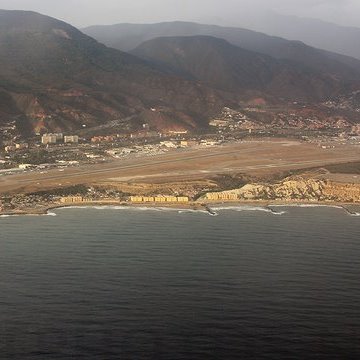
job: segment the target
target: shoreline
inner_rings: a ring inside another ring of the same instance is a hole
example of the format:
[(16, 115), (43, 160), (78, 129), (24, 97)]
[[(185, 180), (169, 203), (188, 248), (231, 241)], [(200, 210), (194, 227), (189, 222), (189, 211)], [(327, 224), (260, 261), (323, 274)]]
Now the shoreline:
[(0, 211), (0, 217), (23, 216), (38, 216), (51, 215), (50, 210), (73, 208), (120, 207), (131, 209), (147, 208), (150, 209), (169, 209), (183, 211), (189, 210), (192, 211), (206, 212), (213, 216), (217, 215), (217, 210), (222, 210), (245, 207), (250, 207), (264, 209), (276, 215), (282, 214), (272, 209), (279, 207), (328, 207), (342, 209), (348, 214), (354, 216), (360, 216), (360, 203), (325, 202), (303, 201), (286, 201), (288, 202), (261, 200), (256, 201), (243, 201), (211, 202), (197, 202), (164, 204), (146, 203), (141, 204), (139, 203), (117, 202), (97, 202), (62, 204), (56, 204), (45, 206), (39, 209), (31, 208), (24, 210), (20, 209), (12, 211)]

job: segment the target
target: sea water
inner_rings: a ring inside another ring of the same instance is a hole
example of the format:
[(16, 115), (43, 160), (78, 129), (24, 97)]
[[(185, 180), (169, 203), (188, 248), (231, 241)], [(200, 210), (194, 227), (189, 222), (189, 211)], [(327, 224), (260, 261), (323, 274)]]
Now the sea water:
[(203, 212), (157, 209), (117, 208), (57, 209), (52, 216), (28, 217), (6, 217), (0, 219), (0, 359), (268, 359), (360, 359), (360, 218), (336, 208), (273, 207), (272, 209), (238, 207), (227, 209), (215, 208), (216, 217)]

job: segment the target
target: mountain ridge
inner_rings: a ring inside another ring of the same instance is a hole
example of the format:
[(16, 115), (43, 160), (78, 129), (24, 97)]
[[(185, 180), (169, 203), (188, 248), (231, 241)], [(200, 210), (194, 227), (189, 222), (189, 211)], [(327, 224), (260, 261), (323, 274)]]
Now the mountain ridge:
[(122, 24), (93, 26), (82, 29), (82, 31), (108, 46), (124, 51), (131, 51), (145, 41), (164, 36), (189, 36), (206, 35), (224, 39), (232, 44), (248, 50), (261, 53), (279, 59), (283, 59), (297, 62), (310, 67), (315, 70), (321, 70), (325, 69), (330, 73), (350, 79), (359, 78), (360, 70), (360, 61), (344, 55), (332, 53), (324, 50), (317, 49), (307, 45), (300, 41), (292, 41), (279, 37), (267, 35), (263, 33), (242, 28), (232, 27), (225, 27), (217, 25), (210, 25), (179, 21), (167, 22), (151, 24)]
[(267, 11), (263, 12), (259, 11), (255, 13), (251, 13), (241, 16), (236, 19), (229, 19), (232, 24), (258, 31), (274, 36), (282, 37), (289, 40), (296, 39), (302, 41), (310, 46), (360, 59), (360, 27), (342, 25), (314, 18), (300, 16), (279, 14), (272, 11)]
[(132, 55), (109, 48), (84, 34), (72, 26), (56, 19), (32, 12), (14, 11), (0, 11), (0, 52), (4, 55), (0, 59), (0, 90), (5, 94), (3, 108), (1, 122), (6, 121), (11, 109), (15, 111), (18, 125), (26, 129), (32, 128), (34, 132), (80, 129), (84, 126), (90, 127), (113, 120), (132, 118), (139, 119), (123, 126), (136, 127), (142, 118), (142, 113), (155, 106), (162, 106), (167, 114), (167, 122), (162, 116), (162, 123), (166, 127), (194, 128), (204, 125), (208, 116), (222, 107), (227, 98), (231, 99), (230, 94), (221, 94), (203, 86), (168, 73), (163, 73), (148, 63)]
[[(207, 58), (198, 53), (201, 48), (205, 49), (203, 41), (199, 49), (192, 45), (194, 56), (190, 62), (197, 66), (196, 71), (157, 62), (107, 47), (65, 22), (33, 12), (1, 10), (0, 15), (0, 120), (0, 126), (15, 121), (17, 128), (27, 136), (50, 131), (71, 132), (94, 128), (107, 124), (117, 123), (117, 131), (127, 133), (141, 129), (144, 123), (148, 123), (151, 129), (156, 131), (179, 130), (199, 130), (207, 128), (210, 119), (217, 115), (226, 106), (236, 108), (259, 99), (266, 103), (284, 105), (286, 101), (324, 101), (329, 97), (349, 90), (359, 74), (356, 70), (338, 62), (328, 62), (326, 67), (308, 66), (298, 61), (276, 58), (232, 45), (225, 41), (208, 37)], [(217, 82), (209, 81), (211, 75), (217, 75)], [(203, 59), (200, 64), (197, 60), (201, 55)], [(265, 80), (270, 76), (277, 81)]]
[(324, 74), (318, 73), (302, 66), (297, 66), (291, 62), (275, 59), (269, 56), (247, 50), (237, 47), (222, 39), (201, 35), (203, 36), (169, 37), (162, 37), (145, 42), (135, 49), (131, 53), (144, 59), (185, 74), (210, 86), (226, 91), (234, 92), (244, 90), (262, 91), (271, 95), (291, 100), (314, 102), (337, 93), (343, 84)]

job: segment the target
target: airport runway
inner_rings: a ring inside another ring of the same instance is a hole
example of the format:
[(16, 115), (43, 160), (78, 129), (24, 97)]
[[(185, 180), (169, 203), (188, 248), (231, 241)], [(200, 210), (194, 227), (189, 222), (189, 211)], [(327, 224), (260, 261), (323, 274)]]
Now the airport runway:
[(0, 192), (27, 191), (34, 191), (62, 186), (86, 183), (92, 183), (108, 181), (150, 181), (165, 182), (172, 178), (179, 181), (183, 179), (205, 178), (215, 174), (228, 173), (273, 173), (286, 170), (314, 167), (335, 163), (351, 162), (360, 160), (360, 146), (345, 145), (325, 150), (313, 144), (294, 142), (283, 140), (271, 140), (269, 141), (259, 141), (232, 143), (219, 147), (200, 149), (176, 150), (161, 155), (150, 157), (132, 157), (107, 163), (68, 168), (61, 171), (54, 169), (41, 173), (37, 171), (0, 177)]

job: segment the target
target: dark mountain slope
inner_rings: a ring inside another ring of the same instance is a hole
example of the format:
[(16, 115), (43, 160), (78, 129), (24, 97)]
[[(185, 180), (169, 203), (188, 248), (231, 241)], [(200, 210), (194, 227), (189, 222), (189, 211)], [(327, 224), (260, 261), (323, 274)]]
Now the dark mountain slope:
[(306, 45), (299, 41), (290, 41), (282, 38), (270, 36), (257, 32), (240, 28), (215, 26), (184, 22), (166, 22), (168, 23), (148, 24), (122, 24), (107, 26), (93, 26), (82, 30), (99, 41), (111, 47), (125, 51), (131, 51), (145, 41), (160, 37), (188, 36), (205, 35), (224, 39), (232, 44), (248, 50), (265, 54), (278, 59), (284, 59), (293, 61), (306, 66), (317, 71), (325, 71), (331, 75), (349, 79), (359, 78), (360, 70), (360, 61), (349, 57), (317, 49)]
[(256, 90), (289, 100), (318, 101), (338, 93), (346, 87), (342, 81), (338, 81), (324, 73), (314, 71), (287, 61), (278, 60), (262, 54), (245, 50), (231, 44), (224, 40), (206, 36), (195, 36), (193, 37), (165, 37), (147, 41), (135, 49), (132, 53), (145, 59), (187, 75), (191, 79), (203, 81), (210, 86), (227, 91)]
[(268, 56), (253, 53), (228, 44), (222, 40), (208, 38), (194, 44), (174, 44), (165, 50), (176, 55), (176, 47), (180, 47), (190, 57), (180, 66), (164, 58), (146, 60), (102, 45), (70, 25), (52, 18), (31, 12), (13, 11), (0, 11), (0, 124), (15, 121), (19, 130), (28, 135), (34, 132), (57, 131), (72, 131), (86, 127), (95, 127), (110, 122), (123, 129), (133, 129), (145, 122), (160, 130), (169, 129), (195, 129), (207, 125), (209, 117), (215, 115), (225, 106), (234, 107), (253, 98), (262, 97), (274, 103), (282, 102), (282, 97), (292, 101), (304, 99), (313, 101), (326, 99), (348, 89), (348, 81), (356, 77), (356, 71), (343, 65), (331, 72), (289, 62), (275, 60)]
[[(196, 83), (186, 81), (168, 73), (162, 73), (156, 68), (134, 56), (104, 46), (66, 23), (36, 13), (16, 11), (0, 11), (0, 86), (2, 97), (0, 112), (0, 121), (4, 122), (15, 116), (17, 120), (29, 124), (35, 131), (48, 130), (69, 130), (87, 126), (95, 126), (111, 120), (133, 119), (132, 123), (123, 125), (133, 126), (142, 113), (151, 107), (163, 106), (172, 116), (174, 123), (169, 120), (169, 126), (196, 127), (205, 123), (209, 114), (221, 108), (228, 95), (217, 93)], [(23, 129), (30, 128), (24, 124)], [(183, 117), (188, 121), (182, 122)]]

